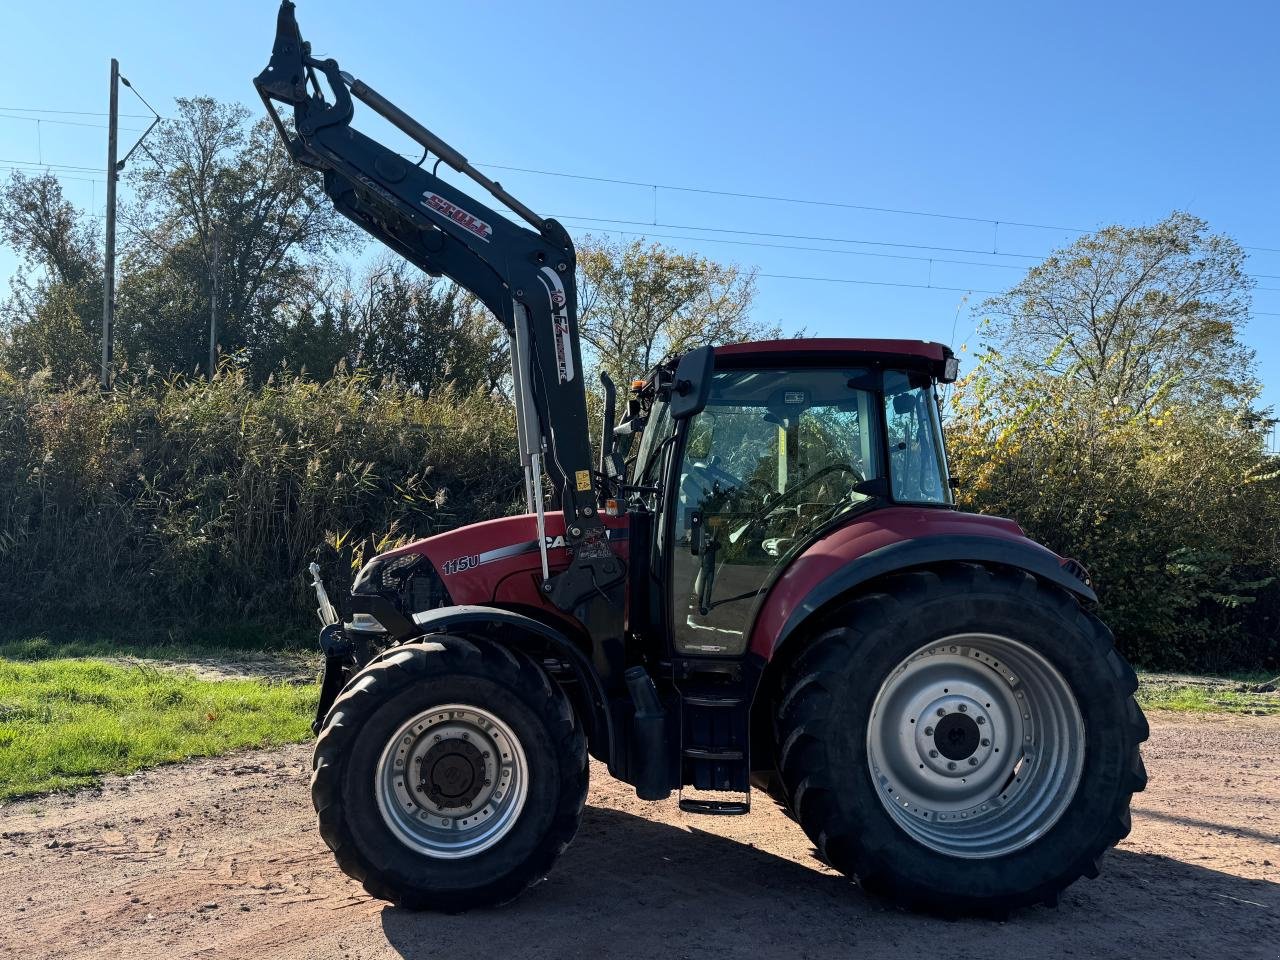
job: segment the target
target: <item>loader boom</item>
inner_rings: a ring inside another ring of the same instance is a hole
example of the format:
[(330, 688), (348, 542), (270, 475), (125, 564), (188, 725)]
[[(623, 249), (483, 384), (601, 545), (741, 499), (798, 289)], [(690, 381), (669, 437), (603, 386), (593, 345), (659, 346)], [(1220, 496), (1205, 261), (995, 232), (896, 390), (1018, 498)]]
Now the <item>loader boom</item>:
[[(554, 603), (607, 635), (620, 634), (624, 572), (605, 540), (592, 464), (578, 323), (574, 246), (566, 230), (555, 220), (543, 218), (474, 168), (463, 155), (362, 81), (340, 70), (336, 61), (314, 59), (299, 30), (291, 0), (283, 0), (278, 16), (276, 37), (269, 66), (253, 81), (294, 161), (322, 172), (324, 191), (340, 212), (376, 239), (429, 274), (446, 276), (475, 295), (500, 321), (510, 337), (518, 439), (529, 511), (536, 514), (542, 553), (542, 589)], [(355, 99), (375, 111), (423, 147), (423, 158), (416, 164), (352, 127)], [(554, 499), (565, 518), (565, 543), (575, 558), (567, 570), (552, 577), (548, 570), (542, 493), (544, 472), (549, 476)], [(438, 176), (440, 163), (469, 178), (529, 225), (521, 225)], [(293, 107), (292, 130), (280, 116), (277, 103)]]

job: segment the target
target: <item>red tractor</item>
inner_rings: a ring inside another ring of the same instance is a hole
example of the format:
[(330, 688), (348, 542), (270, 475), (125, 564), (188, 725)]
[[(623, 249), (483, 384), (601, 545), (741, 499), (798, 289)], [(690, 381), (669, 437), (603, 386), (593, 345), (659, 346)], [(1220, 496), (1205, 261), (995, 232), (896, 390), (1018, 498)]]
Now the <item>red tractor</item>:
[[(322, 172), (325, 191), (342, 214), (428, 273), (449, 276), (485, 303), (512, 336), (512, 380), (528, 511), (437, 535), (375, 557), (359, 573), (348, 598), (335, 610), (315, 569), (326, 669), (317, 719), (312, 793), (322, 835), (341, 867), (375, 896), (408, 906), (452, 911), (509, 900), (545, 874), (576, 833), (587, 796), (589, 754), (648, 801), (680, 791), (680, 809), (695, 814), (746, 814), (751, 786), (761, 787), (793, 814), (825, 861), (896, 902), (939, 913), (1002, 913), (1021, 905), (1053, 901), (1129, 831), (1129, 800), (1147, 781), (1139, 751), (1148, 727), (1133, 698), (1137, 677), (1115, 650), (1084, 568), (1027, 539), (1015, 522), (955, 510), (934, 389), (956, 378), (957, 361), (943, 345), (909, 340), (803, 339), (702, 348), (662, 364), (633, 386), (619, 419), (607, 376), (601, 450), (591, 453), (577, 319), (574, 245), (562, 225), (535, 213), (368, 85), (312, 55), (285, 0), (269, 67), (254, 81), (294, 160)], [(422, 145), (423, 160), (408, 160), (351, 127), (356, 99)], [(438, 176), (441, 162), (488, 190), (523, 226)], [(277, 113), (277, 103), (293, 107), (292, 128)]]

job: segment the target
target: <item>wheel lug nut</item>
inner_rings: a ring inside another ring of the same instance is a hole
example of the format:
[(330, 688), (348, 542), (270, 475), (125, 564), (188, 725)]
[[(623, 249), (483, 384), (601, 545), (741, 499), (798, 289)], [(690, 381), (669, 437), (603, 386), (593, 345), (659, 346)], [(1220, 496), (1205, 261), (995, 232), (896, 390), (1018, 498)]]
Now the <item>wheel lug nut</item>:
[(984, 737), (981, 741), (981, 746), (986, 747), (990, 747), (990, 740)]
[(967, 705), (963, 704), (959, 704), (957, 710), (962, 713), (967, 713)]
[(938, 717), (945, 717), (946, 713), (945, 709), (939, 707), (936, 712)]
[(956, 763), (954, 762), (949, 762), (948, 765), (948, 769), (954, 771), (957, 767)]
[(932, 736), (934, 733), (934, 728), (931, 726), (927, 726), (925, 729), (925, 736)]
[(976, 717), (976, 723), (979, 725), (983, 725), (986, 723), (986, 719), (982, 716)]
[(930, 758), (938, 758), (938, 751), (931, 749), (929, 753)]
[(968, 761), (970, 766), (975, 766), (979, 763), (976, 757), (970, 757)]

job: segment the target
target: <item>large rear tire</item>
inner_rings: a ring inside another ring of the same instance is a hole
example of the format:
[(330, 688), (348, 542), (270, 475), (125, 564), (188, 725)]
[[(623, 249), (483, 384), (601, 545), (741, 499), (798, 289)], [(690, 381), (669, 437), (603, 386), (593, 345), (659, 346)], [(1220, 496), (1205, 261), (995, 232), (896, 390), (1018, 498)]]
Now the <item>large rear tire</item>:
[(1022, 905), (1055, 904), (1061, 891), (1081, 876), (1096, 876), (1101, 855), (1130, 831), (1129, 799), (1147, 783), (1138, 745), (1148, 736), (1147, 723), (1133, 698), (1137, 677), (1115, 650), (1109, 630), (1068, 594), (1023, 572), (958, 564), (893, 576), (838, 610), (792, 665), (784, 681), (777, 717), (779, 769), (789, 805), (824, 859), (874, 893), (931, 913), (1001, 915)]
[(485, 641), (442, 636), (388, 650), (352, 679), (327, 715), (313, 757), (312, 795), (322, 835), (344, 873), (361, 882), (370, 895), (410, 908), (454, 912), (508, 901), (545, 875), (576, 833), (585, 803), (588, 777), (586, 742), (566, 695), (526, 656)]

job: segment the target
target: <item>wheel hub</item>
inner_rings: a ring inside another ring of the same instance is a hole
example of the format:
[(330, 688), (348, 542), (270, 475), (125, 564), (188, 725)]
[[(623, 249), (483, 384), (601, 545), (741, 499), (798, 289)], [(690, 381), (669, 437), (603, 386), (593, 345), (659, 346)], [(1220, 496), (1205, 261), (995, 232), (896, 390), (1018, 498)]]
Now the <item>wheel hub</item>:
[(481, 751), (467, 740), (457, 739), (436, 743), (422, 759), (422, 785), (433, 802), (439, 809), (468, 808), (480, 793), (486, 781), (484, 759)]
[(980, 744), (979, 729), (976, 723), (964, 713), (956, 712), (945, 715), (937, 724), (934, 738), (938, 751), (949, 760), (965, 760), (974, 754)]

